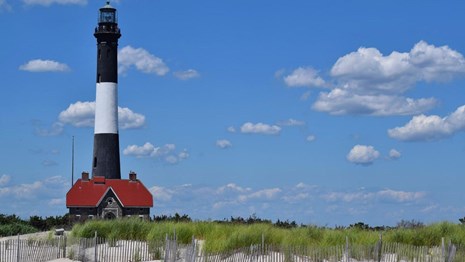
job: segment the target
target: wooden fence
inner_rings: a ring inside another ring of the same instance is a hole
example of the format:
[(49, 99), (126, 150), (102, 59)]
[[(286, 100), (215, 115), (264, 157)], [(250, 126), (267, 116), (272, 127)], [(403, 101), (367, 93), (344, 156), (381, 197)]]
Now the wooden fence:
[(60, 258), (68, 258), (74, 260), (86, 262), (117, 262), (121, 261), (128, 262), (156, 261), (175, 262), (179, 261), (194, 262), (329, 262), (457, 262), (465, 262), (465, 252), (450, 243), (446, 245), (444, 239), (441, 246), (433, 247), (421, 247), (396, 243), (384, 243), (381, 239), (374, 245), (351, 245), (347, 238), (345, 245), (330, 247), (300, 247), (267, 245), (263, 241), (259, 244), (234, 250), (229, 252), (215, 253), (206, 253), (201, 247), (201, 241), (192, 238), (192, 244), (186, 245), (179, 244), (176, 237), (166, 237), (164, 241), (143, 241), (104, 239), (96, 236), (92, 238), (75, 238), (63, 236), (44, 240), (35, 240), (31, 239), (23, 240), (19, 238), (0, 241), (0, 262), (35, 262), (48, 261)]

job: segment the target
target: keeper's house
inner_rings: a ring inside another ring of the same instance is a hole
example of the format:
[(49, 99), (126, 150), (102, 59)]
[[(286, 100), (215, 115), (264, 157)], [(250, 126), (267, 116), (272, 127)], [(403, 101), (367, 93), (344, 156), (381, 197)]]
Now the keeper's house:
[(124, 217), (137, 217), (145, 219), (150, 219), (150, 208), (153, 207), (153, 198), (149, 191), (137, 177), (136, 173), (132, 172), (129, 175), (129, 179), (107, 179), (102, 176), (96, 176), (89, 180), (89, 173), (83, 171), (82, 178), (77, 180), (66, 196), (66, 205), (69, 211), (71, 221), (76, 222), (94, 218), (107, 219), (112, 219)]

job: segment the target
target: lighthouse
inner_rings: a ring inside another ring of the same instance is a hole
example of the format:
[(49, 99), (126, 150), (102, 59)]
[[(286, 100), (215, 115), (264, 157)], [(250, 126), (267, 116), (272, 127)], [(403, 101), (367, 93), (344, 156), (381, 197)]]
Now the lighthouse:
[(106, 5), (99, 9), (98, 24), (95, 30), (94, 35), (97, 41), (97, 63), (96, 86), (95, 120), (94, 139), (92, 169), (92, 177), (100, 176), (109, 179), (121, 179), (120, 168), (119, 137), (118, 132), (118, 68), (117, 57), (118, 39), (122, 36), (117, 21), (117, 13), (107, 0)]
[(118, 27), (116, 10), (106, 1), (106, 5), (99, 9), (98, 24), (94, 31), (94, 35), (97, 41), (97, 65), (94, 141), (92, 167), (92, 178), (89, 177), (89, 172), (82, 172), (82, 177), (76, 181), (66, 195), (66, 205), (69, 209), (70, 221), (75, 222), (80, 222), (90, 219), (110, 219), (126, 217), (136, 217), (146, 219), (150, 219), (150, 209), (153, 205), (153, 198), (151, 193), (137, 177), (137, 173), (130, 171), (128, 179), (121, 179), (120, 168), (119, 140), (118, 129), (118, 98), (117, 85), (118, 81), (117, 56), (118, 39), (122, 36)]

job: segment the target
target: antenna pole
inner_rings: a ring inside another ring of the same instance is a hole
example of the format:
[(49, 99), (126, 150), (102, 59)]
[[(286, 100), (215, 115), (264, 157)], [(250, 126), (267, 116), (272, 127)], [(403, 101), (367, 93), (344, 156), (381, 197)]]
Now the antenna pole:
[(71, 186), (72, 187), (74, 183), (74, 136), (72, 136), (72, 171), (71, 169), (72, 173), (72, 177)]

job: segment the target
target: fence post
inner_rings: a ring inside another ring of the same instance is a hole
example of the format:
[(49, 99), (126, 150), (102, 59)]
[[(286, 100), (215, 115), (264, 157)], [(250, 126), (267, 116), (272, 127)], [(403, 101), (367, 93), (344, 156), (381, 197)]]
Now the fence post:
[(441, 239), (441, 253), (442, 251), (441, 261), (445, 261), (446, 257), (445, 250), (445, 240), (443, 236)]
[(169, 246), (168, 235), (166, 232), (165, 239), (165, 247), (164, 262), (167, 262), (169, 250)]
[(21, 261), (20, 260), (20, 235), (18, 232), (17, 237), (17, 262)]
[(66, 235), (64, 235), (63, 238), (64, 242), (63, 243), (63, 258), (66, 258), (66, 254), (67, 240)]
[(381, 262), (382, 254), (382, 233), (379, 234), (379, 239), (378, 243), (377, 248), (378, 249), (376, 254), (377, 258), (377, 261), (380, 262)]
[(349, 248), (349, 240), (347, 235), (346, 237), (346, 243), (345, 250), (346, 258), (346, 262), (349, 262), (350, 260), (349, 255), (350, 257)]
[(94, 262), (98, 262), (97, 249), (97, 231), (95, 231), (94, 244), (95, 244), (94, 257)]
[(264, 255), (265, 243), (265, 237), (263, 232), (262, 235), (262, 241), (261, 245), (262, 243), (261, 248), (261, 253), (260, 251), (261, 255)]

